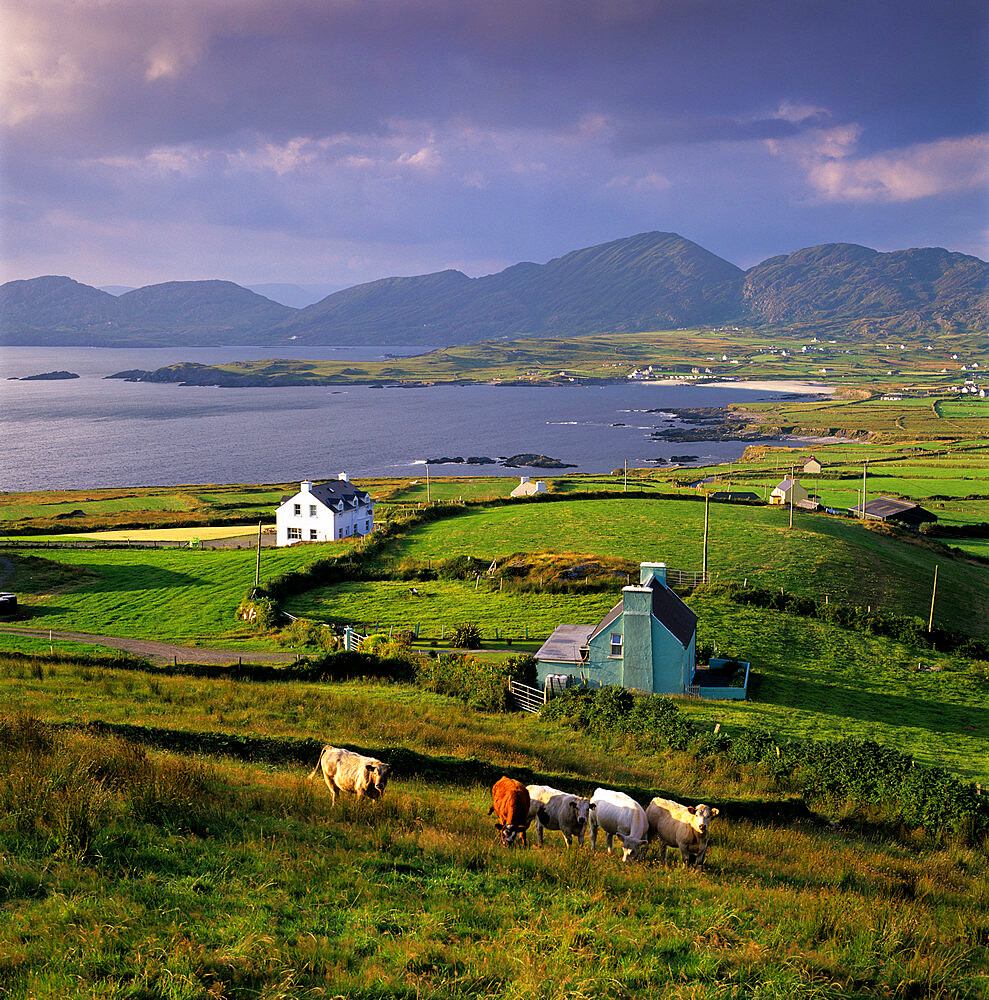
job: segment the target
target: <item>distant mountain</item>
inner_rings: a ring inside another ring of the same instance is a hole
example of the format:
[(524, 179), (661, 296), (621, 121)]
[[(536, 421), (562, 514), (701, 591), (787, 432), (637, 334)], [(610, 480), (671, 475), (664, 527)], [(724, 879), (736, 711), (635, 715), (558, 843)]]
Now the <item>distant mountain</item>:
[(116, 296), (63, 277), (50, 276), (0, 285), (0, 342), (8, 344), (50, 344), (108, 346), (202, 345), (259, 343), (265, 332), (295, 311), (227, 281), (170, 282), (137, 289)]
[(989, 328), (989, 263), (936, 247), (883, 253), (853, 244), (828, 244), (769, 259), (746, 272), (674, 233), (651, 232), (576, 251), (544, 264), (520, 263), (495, 274), (473, 279), (454, 269), (415, 277), (386, 278), (339, 291), (298, 310), (226, 281), (170, 282), (124, 292), (118, 297), (63, 277), (46, 277), (0, 285), (0, 344), (168, 345), (252, 344), (257, 346), (355, 344), (438, 346), (520, 336), (560, 336), (726, 324), (836, 328), (866, 336), (900, 332)]
[(883, 321), (883, 328), (892, 332), (907, 332), (949, 327), (984, 328), (989, 318), (989, 265), (977, 258), (939, 248), (914, 249), (884, 253), (853, 244), (827, 244), (772, 258), (747, 271), (741, 292), (746, 314), (754, 322), (769, 324), (828, 323), (838, 320)]
[(492, 275), (474, 279), (454, 270), (417, 277), (384, 279), (341, 291), (303, 310), (282, 325), (281, 331), (304, 343), (417, 343), (439, 345), (521, 335), (558, 336), (622, 330), (654, 329), (718, 322), (737, 315), (742, 270), (674, 233), (648, 233), (567, 254), (544, 265), (524, 262)]
[(127, 292), (134, 290), (134, 286), (110, 285), (106, 286), (100, 286), (100, 290), (116, 296), (118, 296)]

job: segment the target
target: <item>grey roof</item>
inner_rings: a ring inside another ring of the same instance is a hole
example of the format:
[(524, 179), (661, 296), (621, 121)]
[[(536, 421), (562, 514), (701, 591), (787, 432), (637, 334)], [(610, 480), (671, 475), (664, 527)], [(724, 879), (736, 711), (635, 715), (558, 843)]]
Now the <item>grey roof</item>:
[(799, 485), (799, 482), (788, 477), (785, 477), (778, 485), (775, 489), (780, 489), (786, 491), (790, 489), (794, 485)]
[(654, 582), (652, 586), (653, 594), (652, 613), (678, 640), (684, 647), (688, 646), (696, 631), (697, 617), (692, 611), (670, 588)]
[[(881, 496), (866, 503), (865, 510), (866, 515), (882, 519), (910, 513), (918, 515), (922, 518), (937, 520), (936, 516), (914, 503), (885, 496)], [(861, 514), (861, 503), (848, 509), (852, 512)]]
[(612, 624), (623, 611), (623, 601), (619, 601), (591, 631), (590, 638), (592, 638), (599, 634)]
[(587, 646), (588, 641), (595, 628), (594, 626), (576, 625), (559, 625), (536, 653), (536, 658), (540, 660), (548, 660), (558, 662), (571, 662), (578, 666), (582, 661), (581, 649)]
[[(343, 480), (334, 480), (320, 484), (314, 484), (310, 487), (309, 494), (326, 506), (338, 509), (353, 509), (360, 505), (371, 502), (370, 494), (354, 486), (351, 482)], [(300, 494), (282, 497), (282, 503), (295, 498)]]

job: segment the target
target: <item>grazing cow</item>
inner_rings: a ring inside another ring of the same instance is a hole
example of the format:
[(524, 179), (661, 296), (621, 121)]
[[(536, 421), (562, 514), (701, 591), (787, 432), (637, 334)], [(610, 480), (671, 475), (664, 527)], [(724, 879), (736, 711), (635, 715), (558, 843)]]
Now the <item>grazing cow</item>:
[(346, 792), (355, 794), (358, 799), (365, 797), (376, 800), (383, 796), (391, 767), (381, 761), (343, 749), (326, 746), (322, 751), (316, 766), (309, 776), (309, 780), (314, 780), (321, 772), (335, 805), (337, 792)]
[(617, 791), (597, 788), (590, 801), (591, 810), (590, 814), (591, 848), (596, 849), (598, 827), (605, 831), (608, 854), (612, 853), (613, 837), (617, 834), (623, 841), (623, 862), (642, 857), (648, 845), (648, 820), (644, 809), (628, 795)]
[(656, 797), (651, 800), (646, 810), (649, 823), (650, 840), (659, 839), (661, 846), (661, 858), (665, 866), (667, 847), (678, 848), (684, 865), (694, 864), (699, 866), (703, 862), (709, 843), (711, 819), (719, 814), (719, 810), (703, 804), (688, 807), (671, 800)]
[(530, 798), (526, 786), (514, 779), (503, 776), (494, 785), (492, 791), (492, 804), (489, 808), (488, 815), (495, 813), (497, 817), (496, 829), (500, 830), (500, 842), (508, 848), (512, 845), (516, 837), (520, 837), (522, 845), (526, 846), (526, 831), (529, 825)]
[(545, 829), (561, 831), (568, 847), (572, 845), (573, 837), (577, 838), (579, 846), (583, 845), (589, 815), (592, 807), (588, 799), (563, 792), (545, 785), (528, 785), (527, 789), (530, 797), (529, 821), (535, 820), (537, 844), (543, 846), (543, 833)]

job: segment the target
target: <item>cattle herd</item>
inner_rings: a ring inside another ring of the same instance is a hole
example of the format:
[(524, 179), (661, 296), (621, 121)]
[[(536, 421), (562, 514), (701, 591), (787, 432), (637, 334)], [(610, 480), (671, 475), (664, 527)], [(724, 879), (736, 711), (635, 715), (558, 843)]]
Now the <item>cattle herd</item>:
[[(711, 821), (720, 811), (706, 805), (686, 806), (671, 800), (655, 797), (644, 807), (625, 793), (598, 787), (590, 799), (561, 791), (545, 785), (527, 785), (503, 775), (494, 785), (488, 815), (495, 815), (499, 841), (508, 848), (518, 841), (527, 847), (526, 832), (534, 821), (537, 845), (542, 846), (545, 830), (560, 831), (568, 847), (575, 841), (582, 847), (589, 827), (591, 850), (596, 849), (599, 829), (604, 832), (608, 854), (612, 854), (615, 835), (622, 841), (622, 862), (642, 858), (651, 842), (657, 841), (664, 866), (668, 847), (678, 849), (685, 865), (701, 865), (708, 849)], [(309, 778), (315, 780), (321, 773), (335, 804), (338, 791), (376, 800), (383, 796), (390, 769), (383, 761), (326, 745)]]

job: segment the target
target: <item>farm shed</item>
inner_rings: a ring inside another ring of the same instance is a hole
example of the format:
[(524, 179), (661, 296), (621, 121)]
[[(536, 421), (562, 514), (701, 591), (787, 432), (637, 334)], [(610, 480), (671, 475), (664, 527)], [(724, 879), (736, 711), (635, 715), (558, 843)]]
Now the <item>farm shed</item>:
[[(924, 523), (932, 523), (938, 521), (937, 516), (916, 504), (906, 501), (885, 496), (881, 496), (865, 504), (865, 519), (902, 524), (919, 530), (920, 526)], [(852, 516), (862, 517), (862, 508), (859, 504), (848, 509)]]
[(802, 469), (803, 473), (809, 475), (816, 475), (821, 473), (822, 469), (822, 464), (811, 454), (805, 462)]
[(374, 503), (369, 494), (351, 484), (346, 473), (341, 473), (338, 480), (320, 484), (303, 481), (297, 494), (283, 498), (276, 511), (276, 546), (286, 546), (305, 541), (332, 541), (347, 537), (370, 534), (374, 527)]

